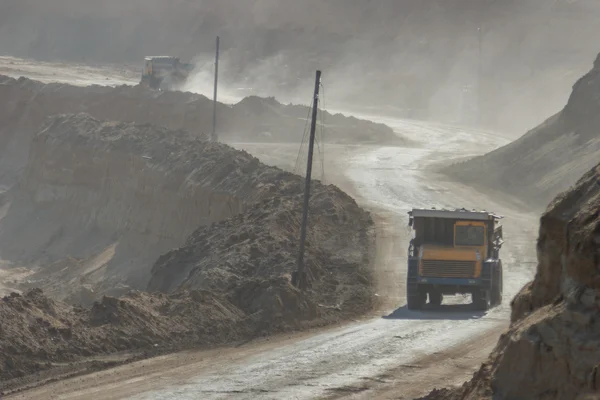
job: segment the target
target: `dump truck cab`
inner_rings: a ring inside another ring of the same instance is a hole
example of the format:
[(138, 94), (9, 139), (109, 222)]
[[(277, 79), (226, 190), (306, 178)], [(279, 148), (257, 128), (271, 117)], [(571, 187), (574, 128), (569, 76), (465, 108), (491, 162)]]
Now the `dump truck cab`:
[(486, 310), (491, 306), (499, 305), (502, 300), (503, 284), (502, 280), (503, 272), (499, 252), (503, 242), (502, 235), (502, 228), (499, 222), (502, 217), (486, 211), (471, 211), (464, 209), (448, 210), (426, 209), (413, 209), (409, 214), (409, 225), (413, 230), (414, 234), (409, 246), (408, 257), (407, 290), (407, 305), (409, 309), (421, 309), (428, 301), (433, 306), (440, 306), (445, 295), (472, 294), (473, 303), (477, 309)]
[(164, 56), (157, 56), (155, 57), (145, 57), (141, 80), (140, 84), (147, 86), (153, 89), (172, 89), (184, 83), (195, 66), (190, 63), (182, 63), (178, 57)]

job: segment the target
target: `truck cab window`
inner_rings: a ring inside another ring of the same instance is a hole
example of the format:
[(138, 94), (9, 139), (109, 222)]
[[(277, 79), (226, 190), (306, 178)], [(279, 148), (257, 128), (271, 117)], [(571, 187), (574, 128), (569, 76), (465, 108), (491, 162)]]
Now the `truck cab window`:
[(456, 226), (455, 231), (455, 246), (483, 246), (485, 243), (484, 227), (480, 226)]

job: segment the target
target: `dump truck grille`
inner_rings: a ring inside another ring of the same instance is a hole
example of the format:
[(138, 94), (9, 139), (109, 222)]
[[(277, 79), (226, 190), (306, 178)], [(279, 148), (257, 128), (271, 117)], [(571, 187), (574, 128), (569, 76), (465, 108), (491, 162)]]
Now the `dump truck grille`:
[(426, 277), (453, 278), (472, 278), (475, 276), (476, 262), (474, 261), (425, 260), (422, 260), (421, 271), (420, 269), (421, 276)]

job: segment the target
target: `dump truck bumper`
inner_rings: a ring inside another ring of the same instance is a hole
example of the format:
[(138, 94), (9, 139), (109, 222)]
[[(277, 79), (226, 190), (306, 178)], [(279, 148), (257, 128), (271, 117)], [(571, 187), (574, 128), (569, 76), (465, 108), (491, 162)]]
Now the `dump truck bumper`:
[(442, 278), (422, 277), (418, 277), (416, 281), (420, 284), (432, 285), (449, 286), (473, 286), (475, 287), (482, 286), (482, 280), (479, 278)]
[(416, 286), (426, 292), (436, 292), (445, 295), (468, 294), (483, 290), (489, 290), (489, 284), (478, 278), (442, 278), (418, 277), (416, 281)]

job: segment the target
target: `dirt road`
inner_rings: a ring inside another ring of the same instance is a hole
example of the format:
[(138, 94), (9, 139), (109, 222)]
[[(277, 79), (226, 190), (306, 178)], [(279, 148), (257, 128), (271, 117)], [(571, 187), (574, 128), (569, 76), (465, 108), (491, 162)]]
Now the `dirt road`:
[[(363, 205), (373, 212), (378, 228), (377, 253), (375, 263), (380, 306), (372, 315), (348, 325), (293, 336), (277, 337), (236, 347), (203, 352), (177, 354), (128, 365), (86, 376), (57, 382), (9, 398), (36, 399), (60, 398), (67, 399), (193, 399), (372, 398), (410, 398), (425, 393), (434, 387), (457, 383), (465, 379), (485, 357), (508, 322), (510, 299), (533, 274), (537, 217), (500, 204), (473, 189), (446, 181), (428, 169), (434, 163), (481, 153), (505, 143), (506, 139), (478, 132), (470, 132), (450, 127), (406, 121), (385, 120), (399, 132), (424, 144), (422, 148), (329, 146), (325, 150), (325, 179), (349, 192)], [(488, 313), (471, 312), (463, 305), (469, 298), (451, 298), (444, 312), (410, 312), (405, 307), (406, 250), (410, 233), (406, 225), (406, 212), (413, 206), (432, 207), (477, 207), (495, 211), (506, 216), (505, 231), (506, 242), (503, 255), (506, 271), (504, 304)], [(235, 147), (246, 149), (267, 163), (293, 169), (299, 145), (235, 143)]]

